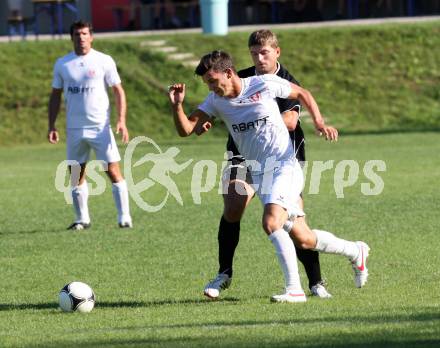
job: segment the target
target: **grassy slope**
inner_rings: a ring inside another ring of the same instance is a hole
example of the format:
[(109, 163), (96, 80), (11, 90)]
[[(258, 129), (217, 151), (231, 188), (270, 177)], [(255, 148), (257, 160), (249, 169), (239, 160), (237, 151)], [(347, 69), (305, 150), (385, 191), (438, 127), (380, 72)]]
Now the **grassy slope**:
[[(282, 49), (281, 61), (303, 85), (314, 93), (323, 112), (337, 125), (345, 131), (420, 128), (440, 128), (440, 71), (438, 63), (440, 59), (440, 22), (423, 24), (383, 25), (372, 27), (356, 27), (292, 30), (276, 30)], [(245, 46), (249, 33), (233, 33), (224, 38), (205, 38), (201, 40), (196, 34), (181, 41), (177, 35), (170, 42), (184, 50), (189, 50), (201, 55), (212, 49), (222, 48), (230, 51), (235, 58), (237, 67), (249, 66), (251, 62)]]
[[(281, 60), (306, 88), (310, 89), (316, 96), (321, 108), (330, 121), (345, 131), (376, 131), (415, 128), (424, 129), (438, 129), (440, 122), (440, 73), (438, 65), (440, 58), (440, 24), (436, 22), (427, 24), (384, 25), (376, 27), (337, 28), (289, 30), (277, 31), (283, 51)], [(56, 58), (70, 51), (70, 43), (66, 41), (6, 43), (0, 47), (0, 144), (27, 143), (41, 143), (45, 140), (47, 104), (50, 87), (52, 66)], [(164, 55), (151, 53), (148, 49), (140, 47), (139, 42), (146, 38), (130, 38), (126, 39), (100, 39), (96, 41), (96, 48), (113, 55), (117, 62), (128, 94), (130, 127), (133, 135), (148, 134), (156, 139), (170, 138), (174, 135), (166, 99), (150, 80), (154, 80), (163, 87), (176, 80), (185, 81), (188, 85), (188, 109), (197, 105), (206, 93), (200, 81), (194, 77), (191, 69), (166, 60)], [(248, 33), (230, 33), (227, 37), (212, 37), (193, 34), (153, 37), (147, 39), (164, 38), (184, 52), (193, 52), (198, 56), (218, 47), (230, 51), (236, 59), (236, 65), (240, 68), (251, 64), (246, 45)], [(64, 116), (60, 118), (59, 128), (62, 128)]]
[[(439, 243), (437, 208), (439, 204), (439, 146), (437, 133), (347, 136), (331, 146), (309, 136), (308, 160), (355, 159), (361, 166), (368, 159), (381, 159), (387, 163), (387, 171), (381, 174), (386, 186), (380, 196), (362, 196), (359, 184), (367, 181), (361, 171), (357, 183), (345, 191), (345, 199), (336, 199), (333, 188), (333, 171), (323, 173), (319, 196), (305, 193), (306, 209), (312, 227), (324, 228), (350, 239), (364, 239), (373, 247), (369, 264), (370, 278), (364, 290), (354, 289), (349, 263), (342, 258), (326, 255), (321, 256), (322, 269), (334, 298), (328, 302), (312, 298), (305, 305), (272, 305), (268, 297), (282, 288), (281, 276), (272, 247), (260, 228), (261, 206), (255, 199), (242, 222), (241, 240), (236, 257), (234, 283), (221, 300), (213, 303), (204, 300), (201, 291), (205, 283), (216, 271), (216, 230), (222, 206), (220, 197), (213, 191), (202, 195), (202, 206), (194, 204), (190, 194), (192, 166), (179, 175), (174, 175), (184, 202), (183, 208), (170, 198), (165, 208), (154, 214), (143, 212), (131, 200), (135, 229), (121, 231), (116, 227), (115, 214), (109, 186), (103, 195), (89, 198), (94, 227), (86, 233), (71, 233), (63, 230), (72, 218), (71, 206), (66, 205), (61, 194), (54, 189), (55, 168), (64, 157), (64, 146), (20, 146), (0, 150), (0, 245), (0, 272), (2, 279), (0, 306), (0, 346), (5, 347), (122, 347), (341, 347), (436, 347), (440, 344)], [(89, 315), (62, 314), (57, 310), (56, 299), (58, 289), (71, 280), (82, 280), (92, 285), (97, 295), (97, 308)], [(176, 145), (181, 149), (176, 162), (181, 163), (190, 158), (221, 161), (223, 142), (212, 138), (184, 139)], [(148, 190), (145, 198), (151, 202), (160, 198), (163, 191)], [(137, 159), (151, 149), (143, 147), (135, 155)], [(160, 143), (164, 152), (172, 143)], [(137, 172), (137, 180), (146, 174)]]

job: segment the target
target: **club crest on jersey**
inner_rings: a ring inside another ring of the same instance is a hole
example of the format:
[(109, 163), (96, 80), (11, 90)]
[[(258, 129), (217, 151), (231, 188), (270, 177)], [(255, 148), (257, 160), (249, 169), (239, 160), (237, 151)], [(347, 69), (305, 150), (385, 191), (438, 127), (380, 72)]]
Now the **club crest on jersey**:
[(252, 103), (257, 102), (261, 100), (261, 91), (258, 91), (252, 95), (240, 101), (239, 103), (243, 104), (246, 103)]
[(93, 78), (97, 75), (96, 74), (95, 70), (90, 70), (92, 69), (88, 70), (87, 75), (89, 78)]
[(256, 93), (250, 96), (249, 98), (251, 101), (256, 102), (260, 100), (261, 98), (261, 94), (260, 92), (256, 92)]

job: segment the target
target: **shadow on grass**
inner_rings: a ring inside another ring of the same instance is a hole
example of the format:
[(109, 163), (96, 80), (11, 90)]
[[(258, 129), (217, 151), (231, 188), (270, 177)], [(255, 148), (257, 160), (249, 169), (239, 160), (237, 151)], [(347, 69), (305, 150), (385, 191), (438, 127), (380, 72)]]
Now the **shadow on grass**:
[(0, 237), (1, 235), (28, 234), (47, 233), (55, 233), (68, 232), (72, 233), (72, 231), (67, 231), (66, 228), (61, 228), (57, 229), (46, 229), (42, 228), (34, 229), (21, 229), (13, 230), (11, 229), (3, 231), (0, 232)]
[[(246, 329), (250, 330), (267, 328), (275, 326), (283, 326), (310, 325), (317, 328), (321, 324), (328, 324), (344, 326), (361, 325), (359, 326), (371, 325), (375, 326), (379, 324), (384, 326), (397, 323), (403, 325), (406, 323), (415, 323), (438, 322), (440, 326), (440, 317), (438, 312), (428, 309), (426, 312), (414, 314), (376, 315), (369, 316), (365, 313), (361, 315), (348, 315), (342, 318), (338, 316), (326, 315), (320, 315), (316, 317), (302, 318), (300, 317), (283, 320), (250, 320), (204, 321), (202, 317), (200, 322), (192, 323), (173, 323), (166, 325), (147, 325), (126, 327), (123, 329), (127, 331), (158, 330), (169, 330), (173, 331), (182, 329), (185, 330), (189, 329), (206, 330), (210, 331), (217, 330), (223, 330)], [(191, 300), (187, 303), (208, 303), (202, 300), (196, 301)], [(440, 343), (440, 328), (438, 331)], [(274, 304), (274, 309), (279, 305)], [(222, 301), (227, 303), (227, 300)]]
[[(153, 346), (176, 347), (259, 347), (263, 346), (272, 347), (347, 348), (405, 348), (440, 347), (440, 329), (423, 333), (419, 331), (421, 326), (435, 328), (440, 321), (439, 312), (432, 308), (418, 308), (419, 313), (409, 314), (370, 314), (363, 312), (342, 317), (329, 314), (306, 318), (295, 318), (280, 320), (267, 319), (263, 320), (219, 320), (210, 322), (201, 317), (196, 322), (161, 324), (153, 324), (108, 328), (107, 338), (95, 338), (93, 330), (73, 344), (70, 335), (62, 339), (48, 341), (43, 344), (30, 345), (34, 347), (56, 348), (81, 346), (88, 347), (142, 347)], [(226, 298), (214, 302), (201, 299), (163, 300), (144, 302), (140, 301), (102, 302), (99, 306), (108, 308), (129, 307), (150, 307), (168, 305), (225, 303), (239, 301), (234, 298)], [(41, 304), (0, 304), (0, 310), (33, 309), (53, 309), (58, 307), (55, 303), (43, 303)], [(276, 328), (292, 330), (292, 334), (285, 334), (281, 336), (275, 336), (269, 332)], [(335, 332), (319, 331), (322, 325), (330, 325), (344, 330)], [(295, 329), (309, 334), (294, 335)], [(270, 345), (264, 338), (274, 337)], [(115, 329), (124, 336), (113, 335)], [(357, 335), (356, 332), (358, 326), (363, 328)], [(243, 336), (243, 328), (248, 334)]]
[[(383, 340), (373, 335), (368, 338), (354, 338), (352, 334), (348, 337), (344, 335), (339, 336), (339, 341), (347, 340), (347, 342), (335, 342), (331, 337), (328, 341), (323, 341), (323, 338), (306, 342), (293, 339), (278, 339), (274, 342), (270, 344), (265, 344), (250, 335), (241, 338), (227, 336), (219, 340), (218, 337), (197, 337), (167, 338), (121, 339), (95, 340), (84, 342), (83, 347), (169, 347), (201, 347), (205, 348), (210, 347), (231, 347), (238, 348), (253, 347), (289, 348), (297, 346), (312, 348), (432, 348), (439, 348), (440, 340), (434, 339), (421, 339), (417, 340), (408, 336), (400, 337), (392, 337)], [(63, 342), (58, 342), (47, 345), (37, 345), (32, 347), (50, 348), (77, 347), (71, 343)]]
[(50, 303), (43, 303), (33, 304), (29, 303), (17, 304), (10, 304), (0, 303), (0, 311), (21, 310), (39, 310), (54, 309), (59, 308), (59, 304), (52, 302)]
[[(28, 234), (51, 233), (55, 233), (60, 234), (62, 233), (67, 235), (70, 234), (88, 234), (92, 233), (96, 231), (100, 231), (103, 227), (96, 228), (84, 230), (68, 230), (65, 226), (61, 226), (57, 229), (52, 228), (50, 229), (39, 228), (29, 229), (19, 229), (15, 230), (9, 229), (0, 232), (0, 236), (3, 235), (13, 235)], [(112, 229), (120, 231), (121, 230), (116, 224), (111, 227)]]
[(167, 300), (143, 301), (130, 301), (108, 302), (98, 302), (96, 305), (97, 308), (107, 308), (130, 307), (150, 307), (168, 305), (196, 304), (201, 304), (226, 303), (232, 303), (239, 302), (239, 298), (229, 297), (225, 297), (217, 300), (211, 300), (203, 298), (197, 299)]
[[(407, 323), (424, 323), (440, 321), (438, 312), (430, 312), (409, 315), (401, 314), (397, 315), (349, 316), (343, 318), (331, 316), (321, 316), (313, 318), (273, 321), (275, 320), (245, 320), (206, 322), (201, 318), (199, 323), (132, 326), (116, 328), (119, 332), (124, 332), (125, 337), (114, 337), (110, 328), (107, 339), (94, 339), (90, 337), (85, 338), (84, 346), (91, 347), (148, 347), (152, 346), (169, 347), (272, 347), (347, 348), (405, 348), (440, 347), (440, 332), (420, 333), (420, 326), (415, 325), (413, 329)], [(49, 348), (73, 346), (71, 342), (64, 341), (52, 342), (48, 344), (35, 346)], [(323, 324), (343, 328), (343, 331), (331, 332), (319, 331)], [(276, 328), (291, 328), (292, 334), (275, 335), (270, 331)], [(295, 330), (309, 331), (309, 334), (295, 335)], [(365, 328), (356, 334), (358, 325)], [(270, 344), (265, 338), (274, 337)], [(247, 330), (248, 335), (243, 335), (243, 329)], [(81, 342), (75, 341), (77, 347)], [(138, 337), (141, 333), (145, 337)], [(400, 326), (396, 327), (397, 322)]]
[[(200, 299), (167, 300), (145, 301), (131, 301), (105, 302), (98, 301), (95, 308), (134, 308), (145, 307), (145, 308), (158, 306), (173, 305), (196, 304), (201, 304), (201, 305), (217, 303), (234, 303), (239, 302), (239, 299), (232, 297), (226, 297), (218, 300), (210, 300), (202, 298)], [(23, 310), (37, 310), (58, 309), (59, 305), (53, 301), (49, 303), (42, 303), (34, 304), (30, 303), (14, 304), (10, 304), (0, 303), (0, 311)]]

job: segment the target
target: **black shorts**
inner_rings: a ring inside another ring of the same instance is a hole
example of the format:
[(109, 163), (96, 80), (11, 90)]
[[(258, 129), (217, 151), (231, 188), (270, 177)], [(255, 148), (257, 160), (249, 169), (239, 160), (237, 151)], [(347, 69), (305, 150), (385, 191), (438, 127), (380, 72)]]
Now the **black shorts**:
[(251, 173), (249, 169), (246, 164), (244, 157), (239, 155), (235, 156), (228, 160), (228, 163), (223, 172), (222, 181), (224, 185), (233, 180), (237, 180), (244, 181), (250, 184), (252, 183), (252, 178)]

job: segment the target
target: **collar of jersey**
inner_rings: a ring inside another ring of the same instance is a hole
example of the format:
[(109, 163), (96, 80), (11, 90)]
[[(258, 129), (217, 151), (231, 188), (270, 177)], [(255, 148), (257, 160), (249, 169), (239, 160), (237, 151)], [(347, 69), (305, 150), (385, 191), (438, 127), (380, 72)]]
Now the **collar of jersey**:
[(74, 52), (76, 51), (72, 51), (73, 55), (77, 58), (84, 58), (89, 56), (96, 51), (92, 48), (91, 49), (86, 55), (78, 55)]
[[(277, 68), (275, 72), (273, 74), (277, 75), (280, 69), (280, 65), (278, 61), (277, 62)], [(257, 71), (255, 67), (255, 75), (258, 76), (260, 75)]]

